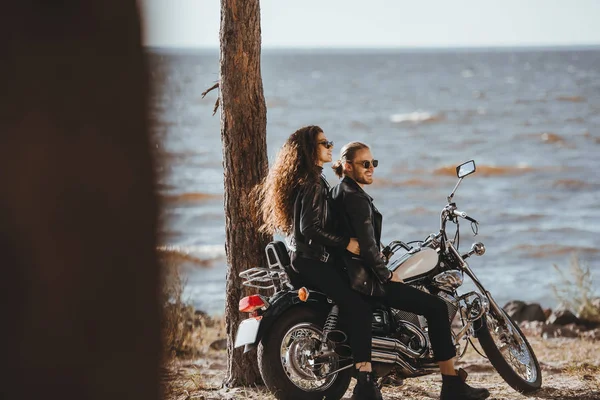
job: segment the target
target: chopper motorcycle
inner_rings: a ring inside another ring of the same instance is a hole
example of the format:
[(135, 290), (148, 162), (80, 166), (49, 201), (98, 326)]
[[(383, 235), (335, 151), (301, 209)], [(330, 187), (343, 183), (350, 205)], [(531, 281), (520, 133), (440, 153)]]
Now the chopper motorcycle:
[[(244, 285), (273, 291), (270, 296), (257, 294), (241, 298), (238, 309), (250, 315), (239, 324), (234, 347), (245, 346), (245, 352), (257, 347), (259, 371), (268, 389), (279, 399), (303, 399), (307, 400), (340, 399), (346, 391), (355, 370), (350, 347), (346, 343), (344, 324), (353, 322), (339, 320), (339, 308), (324, 294), (308, 286), (293, 285), (290, 277), (295, 274), (285, 244), (276, 240), (265, 247), (269, 266), (252, 268), (241, 273)], [(456, 167), (458, 181), (447, 199), (448, 203), (442, 210), (440, 231), (424, 239), (412, 242), (393, 241), (382, 250), (388, 262), (387, 267), (407, 284), (442, 298), (447, 305), (449, 321), (459, 320), (453, 326), (453, 337), (458, 359), (463, 356), (470, 343), (479, 353), (472, 340), (476, 338), (489, 361), (503, 379), (516, 391), (529, 393), (541, 388), (542, 378), (540, 366), (532, 348), (519, 327), (496, 302), (477, 277), (466, 260), (473, 255), (482, 256), (486, 247), (480, 242), (474, 243), (469, 251), (461, 254), (459, 250), (459, 219), (470, 221), (474, 235), (478, 232), (478, 222), (457, 208), (452, 198), (463, 179), (476, 171), (475, 161), (471, 160)], [(377, 375), (382, 378), (393, 373), (400, 378), (410, 378), (438, 372), (428, 334), (427, 321), (421, 316), (386, 306), (373, 299), (372, 305), (372, 366)], [(463, 284), (465, 275), (471, 280), (477, 290), (461, 294), (457, 291)], [(448, 222), (456, 225), (455, 236), (449, 237), (446, 231)], [(393, 258), (401, 250), (401, 256)]]

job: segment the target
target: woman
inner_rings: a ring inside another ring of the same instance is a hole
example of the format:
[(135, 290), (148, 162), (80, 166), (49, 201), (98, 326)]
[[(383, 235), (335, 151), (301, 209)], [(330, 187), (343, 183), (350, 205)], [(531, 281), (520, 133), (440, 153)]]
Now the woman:
[(336, 303), (340, 308), (340, 319), (353, 322), (348, 327), (349, 339), (357, 371), (356, 399), (372, 400), (382, 400), (381, 394), (375, 382), (371, 367), (371, 340), (372, 312), (370, 306), (362, 299), (360, 294), (352, 290), (335, 264), (334, 253), (346, 249), (355, 254), (359, 254), (358, 241), (354, 238), (341, 236), (334, 233), (332, 214), (328, 207), (328, 197), (329, 185), (322, 175), (323, 165), (332, 161), (333, 142), (329, 141), (321, 128), (317, 126), (306, 126), (293, 133), (284, 144), (260, 189), (260, 207), (264, 220), (263, 231), (270, 233), (280, 232), (289, 235), (292, 265), (308, 283), (318, 288)]

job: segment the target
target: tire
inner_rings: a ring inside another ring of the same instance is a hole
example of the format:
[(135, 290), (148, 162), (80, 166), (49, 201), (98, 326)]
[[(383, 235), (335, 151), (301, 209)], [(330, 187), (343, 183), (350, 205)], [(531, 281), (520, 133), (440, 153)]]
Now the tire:
[[(289, 309), (276, 321), (260, 342), (258, 348), (258, 364), (262, 379), (267, 387), (276, 398), (282, 400), (337, 400), (343, 397), (349, 385), (351, 378), (352, 368), (346, 369), (321, 381), (313, 380), (300, 377), (295, 371), (303, 372), (308, 364), (299, 361), (299, 357), (289, 356), (300, 347), (300, 354), (320, 343), (316, 338), (322, 334), (322, 327), (327, 315), (311, 308), (300, 306)], [(338, 368), (335, 358), (333, 364), (327, 364), (331, 367), (330, 371)], [(290, 336), (293, 331), (301, 336), (292, 340)], [(298, 363), (286, 362), (286, 354)], [(312, 337), (302, 337), (306, 333)], [(314, 383), (316, 387), (309, 387)], [(287, 347), (288, 342), (292, 344)]]
[(491, 363), (503, 379), (515, 390), (522, 393), (530, 393), (539, 389), (542, 384), (542, 373), (536, 356), (531, 346), (517, 324), (503, 311), (500, 318), (504, 318), (507, 323), (510, 324), (514, 331), (514, 335), (521, 343), (519, 355), (523, 361), (517, 360), (513, 352), (507, 350), (506, 355), (514, 361), (515, 365), (511, 364), (511, 360), (507, 360), (505, 356), (498, 346), (497, 342), (506, 343), (499, 338), (496, 331), (490, 333), (490, 328), (494, 327), (496, 317), (488, 314), (476, 322), (477, 337), (481, 346)]

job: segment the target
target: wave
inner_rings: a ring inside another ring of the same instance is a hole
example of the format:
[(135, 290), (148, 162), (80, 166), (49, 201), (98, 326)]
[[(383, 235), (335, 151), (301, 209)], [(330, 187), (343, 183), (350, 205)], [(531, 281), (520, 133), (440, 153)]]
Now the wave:
[(159, 149), (155, 151), (158, 157), (163, 161), (186, 160), (195, 157), (200, 156), (205, 154), (205, 152), (183, 151), (170, 151), (163, 148)]
[(517, 135), (518, 138), (532, 138), (537, 139), (545, 143), (550, 144), (565, 144), (566, 140), (560, 135), (552, 132), (544, 132), (540, 133), (529, 133)]
[(514, 248), (515, 250), (526, 253), (528, 257), (535, 258), (542, 258), (556, 256), (566, 255), (574, 253), (586, 253), (591, 254), (600, 252), (599, 248), (570, 246), (552, 244), (538, 245), (540, 246), (528, 245), (519, 245)]
[(557, 187), (572, 190), (591, 188), (593, 185), (590, 183), (581, 180), (575, 179), (558, 179), (560, 180), (556, 180), (553, 184), (553, 187)]
[(555, 100), (567, 102), (572, 102), (576, 103), (585, 102), (586, 100), (586, 98), (582, 96), (559, 96), (555, 98), (557, 99)]
[[(494, 176), (515, 175), (519, 175), (531, 172), (535, 170), (531, 167), (526, 165), (510, 166), (500, 166), (480, 165), (476, 165), (476, 174), (480, 176)], [(445, 166), (437, 169), (432, 172), (437, 175), (456, 176), (456, 166)]]
[(371, 128), (366, 124), (365, 123), (358, 121), (354, 120), (350, 122), (350, 128), (356, 130), (368, 130)]
[(540, 135), (540, 138), (543, 142), (548, 143), (564, 143), (565, 139), (559, 135), (554, 133), (549, 132), (545, 132)]
[(406, 212), (407, 214), (414, 215), (420, 215), (435, 214), (439, 211), (436, 210), (436, 211), (429, 210), (423, 207), (419, 206), (416, 207)]
[(576, 123), (585, 123), (585, 119), (581, 117), (575, 117), (573, 118), (569, 118), (565, 119), (565, 122)]
[(515, 104), (525, 104), (542, 103), (546, 103), (547, 101), (547, 100), (543, 98), (540, 98), (536, 99), (519, 99), (515, 100)]
[(284, 108), (288, 106), (288, 102), (285, 98), (277, 97), (271, 97), (266, 100), (267, 107), (270, 109), (277, 108)]
[(163, 245), (165, 246), (158, 246), (157, 250), (163, 262), (180, 264), (178, 263), (186, 262), (203, 267), (211, 267), (215, 261), (224, 260), (226, 255), (225, 252), (224, 245), (213, 245), (189, 246)]
[(166, 264), (180, 264), (184, 262), (188, 262), (201, 267), (208, 267), (212, 266), (213, 260), (207, 260), (196, 257), (186, 253), (182, 253), (175, 250), (156, 248), (159, 252), (159, 259), (161, 263)]
[(499, 213), (498, 216), (508, 220), (524, 221), (528, 221), (539, 220), (544, 218), (548, 218), (548, 215), (544, 214), (538, 214), (534, 213), (528, 214), (519, 214)]
[(221, 194), (217, 194), (194, 192), (189, 193), (173, 194), (164, 194), (160, 196), (167, 202), (184, 203), (193, 203), (206, 201), (223, 198)]
[(413, 178), (406, 180), (400, 181), (396, 181), (388, 179), (382, 178), (375, 178), (373, 182), (373, 186), (378, 187), (429, 187), (427, 188), (439, 186), (440, 182), (433, 180), (422, 180), (417, 178)]
[(399, 114), (392, 114), (390, 117), (390, 121), (393, 123), (426, 123), (443, 121), (445, 118), (445, 114), (436, 114), (420, 110), (409, 113)]

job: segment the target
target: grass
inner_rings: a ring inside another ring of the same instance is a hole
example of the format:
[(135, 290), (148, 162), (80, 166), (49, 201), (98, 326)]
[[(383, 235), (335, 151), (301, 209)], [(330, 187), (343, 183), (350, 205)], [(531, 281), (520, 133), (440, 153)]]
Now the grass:
[(159, 252), (162, 274), (162, 289), (161, 293), (162, 315), (161, 331), (162, 335), (164, 354), (163, 358), (166, 364), (176, 359), (187, 359), (197, 357), (206, 353), (210, 344), (225, 337), (225, 319), (221, 316), (210, 316), (200, 311), (195, 310), (192, 304), (183, 297), (186, 281), (182, 279), (179, 269), (181, 264), (188, 259), (181, 259), (181, 255), (170, 252)]
[(593, 321), (600, 322), (600, 308), (594, 305), (593, 302), (596, 297), (591, 272), (588, 265), (579, 259), (578, 254), (573, 254), (570, 263), (567, 273), (555, 264), (553, 266), (559, 275), (561, 281), (561, 285), (552, 285), (552, 290), (559, 301), (569, 309), (576, 313), (579, 318)]
[(584, 382), (594, 390), (600, 391), (600, 366), (587, 362), (581, 363), (575, 363), (571, 364), (564, 368), (565, 374), (575, 377), (579, 379)]

